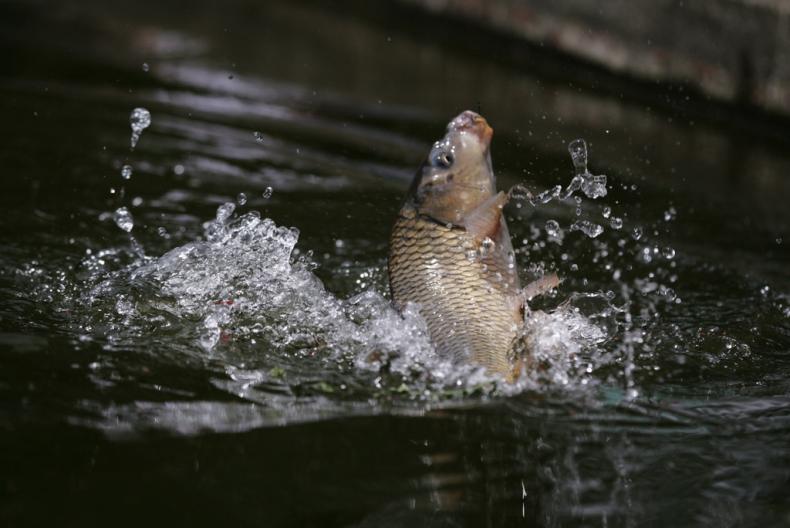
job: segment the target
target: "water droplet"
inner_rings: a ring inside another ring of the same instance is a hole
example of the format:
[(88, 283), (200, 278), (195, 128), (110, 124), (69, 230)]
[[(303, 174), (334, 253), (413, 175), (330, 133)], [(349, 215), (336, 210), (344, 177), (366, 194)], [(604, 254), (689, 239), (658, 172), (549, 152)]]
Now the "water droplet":
[(144, 72), (148, 72), (150, 68), (148, 64), (149, 63), (143, 63), (142, 66), (142, 71)]
[(184, 174), (185, 170), (184, 166), (180, 164), (178, 164), (173, 167), (173, 170), (174, 174), (179, 176)]
[(638, 226), (633, 229), (632, 235), (635, 240), (639, 240), (642, 236), (643, 235), (643, 231), (641, 227)]
[(247, 202), (247, 197), (245, 193), (239, 193), (236, 200), (238, 205), (241, 206), (245, 205)]
[(616, 217), (612, 217), (610, 221), (610, 226), (614, 229), (618, 230), (622, 228), (623, 226), (623, 222), (622, 218)]
[(480, 251), (480, 256), (484, 257), (489, 254), (494, 249), (496, 245), (494, 241), (491, 238), (487, 237), (481, 242)]
[(264, 137), (262, 133), (258, 131), (254, 131), (253, 134), (257, 142), (261, 143), (264, 141)]
[(228, 220), (235, 210), (236, 206), (233, 202), (228, 202), (219, 206), (217, 210), (216, 217), (217, 222), (224, 222)]
[(268, 199), (272, 197), (273, 193), (273, 188), (269, 186), (267, 186), (262, 195), (262, 196), (264, 199)]
[(133, 173), (133, 169), (132, 166), (127, 164), (128, 165), (123, 165), (122, 169), (121, 170), (121, 177), (126, 180), (130, 179)]
[(140, 107), (133, 109), (130, 115), (130, 125), (132, 130), (131, 141), (131, 147), (134, 148), (139, 140), (141, 134), (144, 129), (150, 126), (151, 122), (151, 114), (147, 109)]
[(611, 207), (607, 206), (603, 208), (602, 215), (605, 218), (609, 218), (611, 214)]
[(607, 177), (604, 175), (593, 175), (586, 173), (582, 189), (586, 196), (590, 198), (595, 199), (606, 196), (607, 192)]
[(119, 207), (114, 213), (113, 218), (117, 226), (123, 230), (127, 232), (131, 232), (134, 226), (134, 222), (133, 218), (131, 214), (126, 207)]
[(545, 229), (548, 235), (553, 236), (557, 236), (560, 231), (560, 227), (558, 222), (554, 220), (548, 220), (545, 225)]
[(529, 200), (532, 205), (535, 206), (539, 204), (545, 204), (549, 202), (554, 198), (558, 197), (562, 191), (562, 187), (558, 185), (557, 186), (542, 192), (535, 196)]
[(568, 150), (571, 156), (573, 164), (578, 174), (579, 173), (587, 172), (587, 149), (586, 142), (582, 139), (575, 139), (569, 143)]
[(508, 192), (509, 197), (515, 200), (529, 200), (533, 198), (532, 193), (522, 184), (515, 184)]
[(581, 220), (576, 222), (571, 225), (571, 230), (573, 231), (580, 230), (586, 235), (591, 238), (595, 238), (601, 234), (605, 230), (602, 226), (586, 220)]
[(675, 251), (673, 248), (666, 246), (668, 247), (664, 247), (661, 251), (663, 257), (669, 260), (673, 259), (675, 256)]
[(143, 200), (142, 197), (137, 196), (132, 199), (132, 204), (134, 207), (138, 207), (142, 205), (143, 204)]

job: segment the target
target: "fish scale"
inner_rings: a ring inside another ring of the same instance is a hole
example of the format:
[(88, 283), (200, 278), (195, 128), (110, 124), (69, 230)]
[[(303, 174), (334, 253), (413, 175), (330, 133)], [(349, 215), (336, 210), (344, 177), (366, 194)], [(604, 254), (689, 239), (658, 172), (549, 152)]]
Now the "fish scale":
[(518, 278), (509, 258), (512, 251), (507, 228), (503, 225), (494, 248), (488, 255), (469, 257), (469, 252), (478, 250), (479, 244), (462, 228), (444, 225), (418, 214), (407, 204), (398, 216), (391, 235), (389, 265), (390, 283), (394, 302), (399, 308), (408, 302), (417, 303), (426, 322), (429, 334), (439, 354), (458, 360), (472, 360), (492, 371), (508, 375), (511, 369), (510, 357), (517, 338), (522, 315), (508, 299), (519, 292)]

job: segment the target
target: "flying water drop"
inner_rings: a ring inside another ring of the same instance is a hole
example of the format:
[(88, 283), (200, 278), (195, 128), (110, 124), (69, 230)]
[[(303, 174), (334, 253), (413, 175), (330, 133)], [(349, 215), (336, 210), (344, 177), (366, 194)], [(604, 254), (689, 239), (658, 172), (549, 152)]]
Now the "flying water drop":
[(122, 169), (121, 170), (121, 177), (125, 180), (129, 180), (133, 174), (133, 170), (132, 166), (127, 164), (128, 165), (123, 165)]
[(586, 220), (580, 220), (573, 223), (570, 228), (573, 232), (577, 230), (581, 231), (586, 235), (591, 238), (595, 238), (601, 234), (605, 230), (602, 226)]
[(578, 139), (571, 141), (568, 145), (568, 150), (571, 156), (575, 171), (575, 175), (565, 192), (565, 198), (569, 197), (577, 190), (581, 190), (588, 197), (594, 199), (600, 198), (607, 195), (607, 177), (604, 175), (594, 175), (590, 173), (587, 167), (587, 161), (588, 159), (586, 142), (582, 139)]
[(130, 125), (132, 130), (131, 141), (131, 147), (135, 148), (138, 141), (143, 130), (150, 126), (151, 122), (151, 114), (147, 109), (140, 107), (133, 109), (130, 115)]
[(587, 149), (586, 142), (582, 139), (575, 139), (569, 143), (568, 150), (571, 156), (573, 164), (577, 174), (582, 174), (587, 172)]
[(237, 196), (237, 200), (236, 200), (239, 206), (244, 206), (247, 202), (247, 197), (245, 193), (239, 193)]
[(126, 207), (119, 207), (114, 213), (113, 218), (117, 226), (121, 229), (126, 232), (131, 232), (134, 226), (134, 221), (132, 215)]
[(216, 221), (220, 222), (224, 222), (228, 220), (235, 210), (236, 207), (234, 203), (228, 202), (219, 206), (217, 210), (216, 217)]
[(273, 189), (270, 185), (269, 187), (268, 185), (262, 194), (262, 197), (265, 199), (270, 199), (273, 194)]
[(545, 225), (546, 232), (549, 236), (556, 237), (560, 231), (560, 227), (558, 222), (554, 220), (548, 220)]

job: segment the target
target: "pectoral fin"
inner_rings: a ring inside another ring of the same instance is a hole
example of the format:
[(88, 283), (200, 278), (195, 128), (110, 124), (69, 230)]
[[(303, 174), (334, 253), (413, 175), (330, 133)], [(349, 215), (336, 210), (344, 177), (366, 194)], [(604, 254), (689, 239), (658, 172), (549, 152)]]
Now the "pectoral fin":
[(483, 202), (479, 205), (463, 219), (463, 224), (469, 234), (471, 234), (479, 243), (486, 238), (494, 239), (500, 229), (503, 207), (508, 201), (508, 195), (501, 191)]
[(561, 282), (556, 273), (551, 273), (540, 278), (526, 286), (523, 290), (523, 293), (526, 299), (529, 300), (539, 295), (545, 294), (552, 289), (557, 287)]

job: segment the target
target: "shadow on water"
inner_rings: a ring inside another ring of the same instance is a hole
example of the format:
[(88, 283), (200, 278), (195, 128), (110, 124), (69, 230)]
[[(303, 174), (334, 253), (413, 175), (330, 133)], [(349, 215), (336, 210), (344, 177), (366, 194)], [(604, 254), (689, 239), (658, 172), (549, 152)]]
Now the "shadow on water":
[[(650, 107), (512, 66), (406, 29), (409, 19), (371, 22), (309, 3), (238, 1), (223, 9), (200, 3), (116, 7), (13, 2), (0, 5), (0, 48), (8, 59), (0, 76), (0, 159), (6, 175), (0, 222), (0, 395), (0, 519), (11, 526), (59, 521), (68, 525), (151, 522), (288, 526), (545, 526), (778, 525), (790, 522), (787, 494), (790, 483), (790, 291), (788, 287), (789, 158), (785, 145)], [(449, 117), (468, 107), (481, 110), (496, 129), (493, 154), (501, 189), (523, 182), (547, 201), (515, 204), (508, 213), (523, 276), (556, 269), (565, 279), (558, 295), (535, 304), (543, 310), (528, 327), (554, 367), (512, 389), (471, 369), (459, 370), (433, 357), (418, 316), (395, 314), (388, 304), (385, 266), (389, 228), (412, 174)], [(607, 195), (596, 200), (579, 191), (563, 199), (550, 193), (556, 184), (566, 189), (574, 174), (567, 143), (582, 136), (589, 144), (591, 172), (607, 175)], [(129, 112), (138, 107), (149, 109), (153, 120), (130, 151)], [(130, 214), (131, 239), (114, 212), (123, 206)]]

